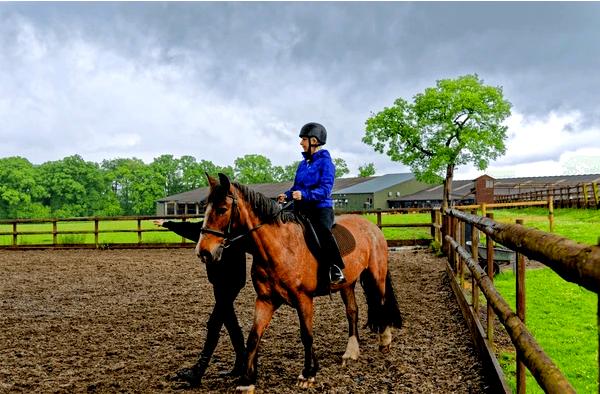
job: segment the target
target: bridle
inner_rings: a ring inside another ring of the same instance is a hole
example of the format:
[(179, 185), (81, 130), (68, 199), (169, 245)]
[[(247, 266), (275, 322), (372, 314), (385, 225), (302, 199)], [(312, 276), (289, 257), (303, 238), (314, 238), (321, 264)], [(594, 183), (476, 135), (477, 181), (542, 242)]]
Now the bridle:
[(235, 213), (239, 211), (236, 196), (232, 193), (228, 193), (225, 197), (232, 198), (233, 202), (232, 202), (230, 218), (225, 231), (221, 231), (213, 229), (202, 227), (200, 231), (203, 233), (210, 234), (224, 239), (222, 246), (225, 249), (231, 246), (235, 242), (250, 234), (258, 229), (263, 226), (263, 223), (259, 224), (246, 232), (236, 236), (232, 236), (232, 232), (233, 218)]

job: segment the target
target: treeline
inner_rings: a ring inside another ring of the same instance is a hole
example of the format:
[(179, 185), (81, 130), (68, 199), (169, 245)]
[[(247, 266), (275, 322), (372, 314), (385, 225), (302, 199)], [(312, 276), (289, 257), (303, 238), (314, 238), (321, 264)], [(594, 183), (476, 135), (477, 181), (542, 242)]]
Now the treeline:
[[(123, 158), (104, 160), (100, 163), (85, 161), (79, 154), (37, 165), (22, 157), (0, 158), (0, 218), (31, 218), (136, 215), (155, 214), (155, 200), (208, 185), (204, 173), (214, 174), (221, 172), (244, 184), (271, 183), (293, 180), (298, 161), (286, 166), (274, 166), (269, 159), (261, 155), (248, 155), (236, 159), (233, 166), (221, 167), (207, 160), (198, 160), (190, 155), (177, 158), (172, 155), (161, 155), (148, 164), (137, 158)], [(350, 173), (344, 159), (334, 159), (336, 166), (336, 178)]]

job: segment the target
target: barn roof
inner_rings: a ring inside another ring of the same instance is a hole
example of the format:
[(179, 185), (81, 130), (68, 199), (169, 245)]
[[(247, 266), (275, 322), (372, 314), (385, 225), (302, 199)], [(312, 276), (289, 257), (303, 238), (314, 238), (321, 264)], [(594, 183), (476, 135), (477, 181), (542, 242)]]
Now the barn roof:
[[(576, 185), (581, 183), (600, 182), (600, 174), (586, 174), (584, 175), (568, 175), (554, 176), (532, 177), (498, 178), (500, 179), (490, 178), (494, 180), (494, 194), (498, 195), (515, 194), (551, 188), (556, 188)], [(443, 185), (440, 184), (412, 194), (395, 199), (392, 201), (410, 201), (433, 200), (441, 200), (443, 193)], [(457, 200), (464, 199), (475, 198), (474, 194), (475, 180), (453, 180), (451, 198)]]
[(371, 193), (377, 192), (407, 181), (415, 178), (412, 173), (397, 173), (395, 174), (388, 174), (376, 177), (373, 177), (367, 181), (341, 189), (334, 191), (335, 194), (348, 194)]

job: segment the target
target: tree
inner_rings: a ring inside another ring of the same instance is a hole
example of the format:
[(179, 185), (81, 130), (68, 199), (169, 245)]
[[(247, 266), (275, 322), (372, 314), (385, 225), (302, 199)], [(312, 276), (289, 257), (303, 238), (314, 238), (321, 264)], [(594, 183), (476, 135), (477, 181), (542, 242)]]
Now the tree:
[(472, 163), (480, 170), (486, 169), (490, 161), (505, 153), (506, 126), (501, 124), (510, 114), (511, 103), (503, 98), (502, 87), (485, 86), (477, 75), (467, 75), (452, 79), (438, 80), (436, 86), (416, 95), (412, 104), (399, 97), (393, 106), (371, 116), (366, 122), (366, 131), (363, 141), (381, 153), (385, 152), (394, 161), (398, 161), (410, 167), (418, 180), (429, 183), (444, 182), (443, 209), (448, 207), (454, 170), (457, 166)]
[(268, 158), (262, 155), (254, 154), (249, 154), (235, 160), (234, 165), (234, 169), (235, 179), (239, 182), (243, 184), (272, 183), (275, 182), (272, 163)]
[(116, 203), (114, 196), (110, 191), (110, 182), (101, 171), (100, 166), (96, 163), (84, 161), (79, 155), (72, 155), (61, 160), (46, 162), (39, 166), (37, 183), (45, 188), (47, 193), (42, 199), (43, 204), (50, 208), (52, 215), (59, 217), (80, 216), (86, 216), (100, 214), (110, 214)]
[(186, 191), (183, 184), (183, 173), (180, 160), (169, 154), (164, 154), (154, 159), (150, 166), (153, 171), (162, 177), (164, 194), (159, 197), (164, 197)]
[(141, 160), (136, 158), (120, 158), (111, 160), (103, 160), (102, 167), (107, 173), (107, 177), (112, 181), (112, 189), (118, 200), (122, 213), (126, 215), (151, 214), (155, 212), (155, 200), (164, 196), (164, 182), (165, 178), (159, 174)]
[(336, 158), (332, 160), (334, 164), (336, 169), (335, 174), (335, 179), (340, 178), (344, 176), (345, 175), (349, 174), (350, 171), (349, 171), (347, 163), (341, 158)]
[(374, 163), (367, 163), (362, 166), (359, 166), (359, 177), (369, 177), (375, 175), (376, 170), (375, 169)]
[(49, 216), (49, 210), (40, 203), (39, 199), (47, 195), (46, 190), (37, 182), (36, 178), (37, 168), (26, 159), (21, 157), (8, 157), (0, 159), (0, 218), (26, 218), (39, 216)]

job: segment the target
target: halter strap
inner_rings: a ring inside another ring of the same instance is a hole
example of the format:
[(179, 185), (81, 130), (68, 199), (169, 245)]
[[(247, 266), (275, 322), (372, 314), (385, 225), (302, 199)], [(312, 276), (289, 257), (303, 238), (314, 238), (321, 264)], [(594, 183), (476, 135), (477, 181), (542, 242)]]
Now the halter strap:
[(229, 221), (225, 232), (203, 227), (199, 232), (209, 234), (224, 238), (223, 248), (228, 248), (234, 242), (239, 240), (253, 232), (263, 226), (263, 222), (244, 233), (231, 238), (231, 230), (233, 222), (233, 216), (237, 210), (237, 197), (233, 194), (227, 194), (226, 198), (229, 197), (233, 200), (231, 209), (231, 213)]

